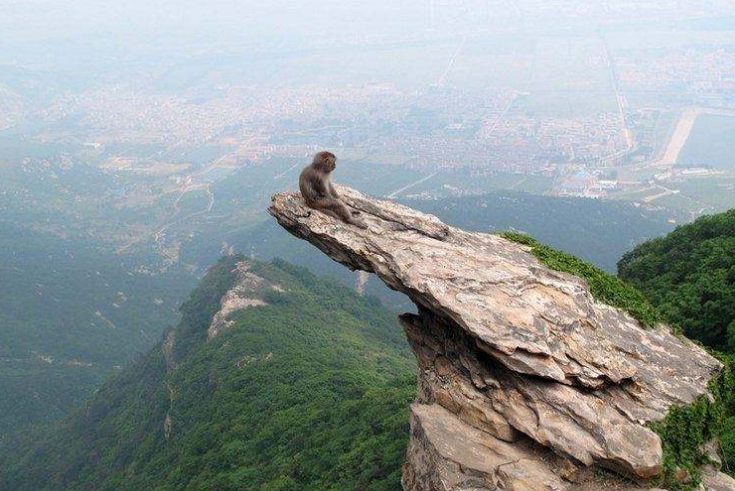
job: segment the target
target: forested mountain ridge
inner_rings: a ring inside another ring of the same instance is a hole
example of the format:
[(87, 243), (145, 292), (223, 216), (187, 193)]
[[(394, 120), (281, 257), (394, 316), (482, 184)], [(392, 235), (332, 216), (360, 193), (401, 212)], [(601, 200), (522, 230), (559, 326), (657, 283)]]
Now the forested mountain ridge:
[(50, 431), (7, 445), (0, 456), (0, 489), (25, 490), (235, 490), (397, 490), (406, 442), (409, 402), (415, 391), (415, 364), (393, 314), (384, 310), (376, 300), (364, 299), (337, 283), (321, 281), (306, 271), (278, 261), (266, 265), (230, 255), (214, 266), (182, 308), (182, 322), (155, 348), (102, 387), (88, 402)]
[(669, 321), (682, 327), (686, 335), (720, 351), (735, 352), (735, 209), (724, 213), (702, 217), (690, 224), (680, 226), (669, 235), (642, 244), (623, 256), (618, 265), (620, 277), (639, 288), (666, 316)]

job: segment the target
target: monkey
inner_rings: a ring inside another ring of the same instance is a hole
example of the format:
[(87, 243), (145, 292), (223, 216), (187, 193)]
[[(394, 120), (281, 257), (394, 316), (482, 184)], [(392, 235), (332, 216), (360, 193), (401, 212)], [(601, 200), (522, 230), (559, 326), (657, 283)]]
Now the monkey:
[(336, 191), (331, 180), (331, 173), (336, 167), (336, 157), (332, 152), (322, 151), (315, 155), (311, 164), (303, 169), (300, 175), (299, 182), (300, 191), (307, 205), (311, 208), (319, 210), (333, 217), (366, 230), (367, 226), (361, 219), (356, 218), (357, 212), (352, 212), (345, 204)]

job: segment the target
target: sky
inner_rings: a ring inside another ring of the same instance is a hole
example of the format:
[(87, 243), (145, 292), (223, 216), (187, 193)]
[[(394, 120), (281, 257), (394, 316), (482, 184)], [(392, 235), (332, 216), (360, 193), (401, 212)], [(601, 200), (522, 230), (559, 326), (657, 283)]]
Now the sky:
[(175, 57), (195, 57), (210, 53), (286, 53), (301, 50), (387, 43), (462, 39), (464, 33), (493, 32), (501, 36), (520, 32), (522, 36), (530, 37), (555, 30), (574, 35), (586, 34), (594, 36), (603, 28), (623, 29), (632, 36), (653, 29), (670, 29), (673, 23), (730, 12), (735, 27), (735, 0), (343, 0), (127, 0), (0, 0), (0, 65), (17, 65), (32, 69), (54, 67), (76, 73), (94, 65), (101, 74), (107, 65), (135, 59), (147, 62)]
[(148, 36), (165, 33), (182, 39), (204, 35), (237, 37), (269, 36), (303, 33), (331, 35), (341, 32), (350, 33), (356, 29), (362, 32), (391, 30), (391, 24), (398, 28), (410, 26), (420, 14), (427, 15), (428, 1), (404, 0), (400, 2), (381, 0), (367, 2), (352, 0), (314, 0), (306, 2), (277, 0), (259, 1), (210, 0), (206, 2), (189, 0), (112, 1), (108, 0), (95, 1), (85, 0), (72, 1), (44, 0), (0, 0), (0, 27), (5, 41), (36, 41), (62, 37), (105, 33), (117, 36)]

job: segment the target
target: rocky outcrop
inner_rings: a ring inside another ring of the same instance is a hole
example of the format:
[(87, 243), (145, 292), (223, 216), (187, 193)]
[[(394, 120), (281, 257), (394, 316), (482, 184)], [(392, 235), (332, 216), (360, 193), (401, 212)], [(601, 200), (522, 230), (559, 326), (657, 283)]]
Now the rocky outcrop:
[(340, 192), (349, 205), (360, 211), (368, 228), (363, 230), (306, 207), (298, 194), (284, 193), (274, 196), (269, 212), (293, 235), (307, 240), (348, 268), (374, 273), (392, 288), (408, 295), (418, 308), (418, 315), (406, 314), (400, 318), (418, 361), (420, 391), (412, 410), (411, 439), (403, 477), (406, 490), (522, 490), (601, 489), (596, 468), (607, 468), (642, 483), (662, 472), (662, 442), (647, 424), (663, 419), (673, 405), (687, 405), (706, 392), (708, 382), (722, 366), (695, 344), (671, 334), (665, 326), (645, 331), (629, 314), (595, 301), (582, 279), (545, 268), (525, 247), (493, 235), (468, 232), (447, 226), (436, 218), (392, 202), (371, 199), (355, 191), (341, 187)]
[(237, 312), (252, 307), (262, 306), (268, 304), (261, 298), (263, 290), (272, 289), (276, 289), (279, 287), (272, 285), (266, 283), (264, 279), (250, 271), (250, 263), (243, 261), (238, 263), (236, 267), (237, 277), (235, 284), (222, 298), (220, 302), (220, 310), (216, 312), (210, 325), (207, 331), (208, 338), (212, 339), (231, 326), (234, 322), (230, 317)]
[(705, 468), (702, 484), (703, 491), (731, 491), (735, 489), (735, 479), (727, 475), (722, 473), (711, 467)]

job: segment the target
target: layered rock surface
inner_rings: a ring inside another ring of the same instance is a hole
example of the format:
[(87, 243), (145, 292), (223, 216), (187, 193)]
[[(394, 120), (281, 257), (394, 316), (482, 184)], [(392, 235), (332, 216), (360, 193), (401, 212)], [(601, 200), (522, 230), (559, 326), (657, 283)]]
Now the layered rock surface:
[(411, 440), (404, 472), (404, 487), (409, 490), (522, 490), (601, 489), (593, 469), (601, 466), (641, 481), (657, 476), (662, 470), (661, 439), (646, 425), (664, 418), (671, 405), (687, 405), (706, 392), (707, 384), (720, 370), (720, 364), (695, 344), (671, 334), (665, 326), (645, 331), (629, 314), (595, 301), (584, 280), (546, 268), (523, 246), (493, 235), (467, 232), (446, 225), (437, 219), (393, 202), (374, 200), (348, 188), (339, 188), (344, 200), (360, 213), (368, 228), (363, 230), (306, 207), (295, 192), (275, 195), (269, 212), (293, 235), (307, 240), (334, 259), (352, 269), (375, 273), (390, 287), (407, 294), (419, 308), (418, 315), (406, 314), (400, 318), (418, 360), (420, 391), (412, 410)]

